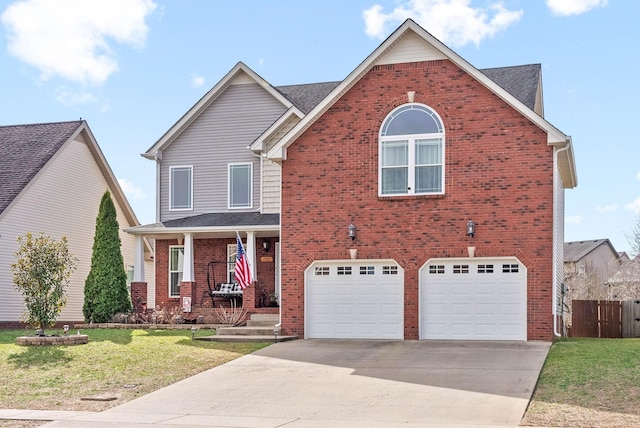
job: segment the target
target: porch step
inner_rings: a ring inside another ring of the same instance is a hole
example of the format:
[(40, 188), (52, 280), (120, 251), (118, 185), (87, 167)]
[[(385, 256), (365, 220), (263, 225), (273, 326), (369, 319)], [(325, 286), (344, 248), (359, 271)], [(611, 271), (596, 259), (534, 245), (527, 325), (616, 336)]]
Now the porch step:
[(246, 322), (247, 327), (248, 326), (257, 327), (269, 327), (273, 328), (274, 326), (275, 325), (279, 323), (279, 319), (276, 318), (275, 320), (257, 320), (251, 319)]
[[(198, 340), (203, 340), (223, 342), (258, 342), (275, 341), (274, 326), (279, 323), (279, 314), (252, 314), (250, 318), (246, 323), (246, 326), (232, 327), (219, 326), (216, 330), (216, 335), (198, 338)], [(296, 340), (298, 336), (285, 336), (277, 335), (277, 341)]]
[(252, 336), (273, 336), (274, 328), (272, 324), (268, 326), (249, 326), (227, 327), (220, 327), (216, 330), (218, 335), (229, 335)]
[(254, 327), (270, 327), (272, 330), (275, 325), (279, 323), (279, 314), (252, 314), (250, 318), (246, 323), (247, 326)]
[(271, 322), (273, 326), (279, 322), (279, 314), (251, 314), (250, 319), (252, 321), (265, 321)]

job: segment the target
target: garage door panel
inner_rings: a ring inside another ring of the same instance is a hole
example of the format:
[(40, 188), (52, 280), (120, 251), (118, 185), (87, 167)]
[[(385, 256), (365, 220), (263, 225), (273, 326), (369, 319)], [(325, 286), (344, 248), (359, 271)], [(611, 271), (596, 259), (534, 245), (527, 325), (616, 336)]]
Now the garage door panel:
[(495, 317), (497, 313), (497, 304), (487, 303), (485, 304), (476, 304), (476, 314), (482, 316), (490, 316)]
[[(424, 339), (505, 340), (526, 340), (526, 268), (515, 259), (505, 258), (501, 259), (471, 259), (467, 261), (438, 259), (425, 265), (420, 272), (420, 337)], [(507, 266), (503, 271), (503, 263)]]
[[(335, 314), (338, 315), (354, 315), (355, 311), (354, 307), (355, 305), (356, 304), (344, 303), (337, 303), (339, 304), (335, 304)], [(324, 306), (331, 308), (331, 305), (328, 304)]]
[(467, 296), (471, 294), (471, 290), (472, 288), (471, 284), (465, 283), (454, 284), (456, 283), (452, 284), (451, 285), (451, 294), (452, 294), (456, 296)]
[(380, 304), (380, 314), (384, 316), (385, 315), (390, 315), (395, 317), (400, 316), (401, 316), (403, 308), (401, 304), (393, 303), (386, 303), (386, 302)]
[(361, 315), (368, 316), (372, 316), (377, 314), (378, 305), (374, 304), (370, 304), (360, 303), (357, 305), (358, 309), (358, 315), (363, 316)]
[(451, 304), (451, 309), (450, 313), (454, 316), (460, 314), (466, 315), (473, 311), (472, 308), (472, 303), (453, 303), (455, 304)]

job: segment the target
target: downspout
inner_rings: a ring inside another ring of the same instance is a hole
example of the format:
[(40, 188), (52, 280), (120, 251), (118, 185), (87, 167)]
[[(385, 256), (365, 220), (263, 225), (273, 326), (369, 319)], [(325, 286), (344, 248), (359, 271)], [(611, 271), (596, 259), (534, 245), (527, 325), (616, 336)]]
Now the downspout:
[[(562, 333), (558, 331), (557, 296), (557, 289), (558, 277), (557, 266), (559, 262), (558, 257), (558, 251), (554, 247), (553, 264), (554, 267), (553, 272), (553, 276), (552, 309), (554, 335), (557, 337), (562, 337)], [(555, 150), (554, 155), (554, 175), (559, 174), (558, 167), (558, 157), (559, 153), (569, 150), (571, 146), (570, 140), (567, 140), (563, 148)], [(558, 190), (554, 180), (553, 194), (554, 202), (554, 217), (557, 217), (558, 204), (556, 203)], [(563, 245), (563, 242), (561, 243), (556, 242), (555, 245)], [(564, 298), (564, 280), (563, 282), (563, 300)], [(559, 317), (563, 317), (563, 308)], [(563, 212), (562, 222), (564, 222), (564, 214)], [(563, 227), (563, 238), (564, 236), (564, 225)]]

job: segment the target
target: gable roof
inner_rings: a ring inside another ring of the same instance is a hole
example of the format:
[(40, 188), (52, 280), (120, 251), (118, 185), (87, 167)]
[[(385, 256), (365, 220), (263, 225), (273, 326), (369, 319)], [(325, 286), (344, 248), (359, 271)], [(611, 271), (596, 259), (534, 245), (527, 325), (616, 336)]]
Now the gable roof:
[(315, 107), (277, 143), (267, 153), (267, 157), (275, 161), (280, 161), (286, 159), (286, 148), (292, 143), (345, 93), (363, 77), (369, 70), (380, 62), (386, 62), (400, 61), (396, 58), (385, 58), (392, 50), (394, 46), (410, 33), (429, 46), (428, 56), (433, 59), (447, 58), (459, 67), (547, 133), (547, 143), (558, 147), (558, 162), (563, 180), (564, 187), (568, 188), (577, 186), (577, 179), (575, 171), (575, 165), (570, 136), (566, 135), (489, 77), (473, 66), (417, 24), (412, 19), (408, 19), (395, 31), (354, 70), (321, 102)]
[(82, 120), (77, 121), (0, 126), (0, 187), (0, 216), (23, 191), (27, 188), (29, 184), (66, 144), (81, 134), (105, 179), (115, 201), (121, 208), (130, 226), (140, 224), (135, 215), (86, 122)]
[(593, 240), (565, 242), (563, 247), (564, 257), (564, 263), (573, 262), (577, 262), (602, 245), (608, 246), (613, 254), (617, 257), (620, 256), (608, 239), (597, 239)]
[(289, 98), (275, 88), (243, 63), (239, 62), (212, 88), (190, 109), (152, 146), (141, 156), (150, 159), (154, 159), (158, 156), (158, 152), (162, 150), (170, 144), (222, 94), (237, 79), (248, 78), (262, 87), (289, 110), (301, 117), (304, 115), (292, 102)]
[(83, 121), (48, 123), (6, 126), (0, 126), (0, 184), (0, 214), (4, 211), (25, 187), (68, 140), (75, 135)]

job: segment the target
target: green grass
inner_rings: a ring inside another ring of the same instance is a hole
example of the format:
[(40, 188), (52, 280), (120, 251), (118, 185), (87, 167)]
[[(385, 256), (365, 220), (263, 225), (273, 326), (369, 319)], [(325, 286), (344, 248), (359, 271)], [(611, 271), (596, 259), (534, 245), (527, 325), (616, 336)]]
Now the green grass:
[[(44, 346), (24, 347), (15, 345), (16, 337), (25, 335), (25, 330), (0, 330), (0, 369), (3, 379), (0, 385), (0, 408), (75, 410), (103, 410), (252, 352), (268, 345), (270, 343), (225, 343), (193, 341), (189, 330), (90, 329), (80, 332), (89, 336), (89, 343), (85, 345), (69, 346)], [(118, 400), (106, 402), (85, 401), (80, 398), (96, 394), (113, 394)], [(212, 335), (213, 331), (200, 331), (195, 336)]]
[(607, 339), (571, 338), (556, 341), (552, 346), (540, 376), (537, 387), (525, 419), (530, 425), (565, 426), (637, 426), (640, 421), (640, 339)]

